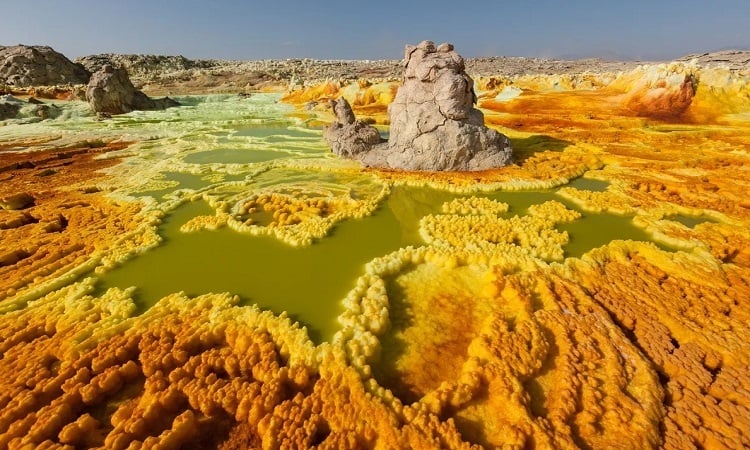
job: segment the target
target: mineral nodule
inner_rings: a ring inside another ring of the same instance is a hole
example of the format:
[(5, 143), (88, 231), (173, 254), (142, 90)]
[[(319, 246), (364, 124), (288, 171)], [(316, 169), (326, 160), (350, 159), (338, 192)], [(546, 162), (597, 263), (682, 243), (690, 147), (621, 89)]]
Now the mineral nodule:
[(168, 97), (161, 99), (154, 99), (150, 98), (142, 92), (135, 89), (125, 70), (121, 68), (116, 68), (110, 65), (105, 65), (92, 76), (86, 91), (86, 97), (92, 109), (97, 113), (116, 114), (121, 114), (136, 110), (159, 110), (179, 105), (179, 103)]
[(389, 109), (390, 124), (390, 139), (382, 143), (377, 129), (355, 119), (348, 102), (342, 98), (332, 102), (336, 116), (335, 122), (325, 130), (324, 137), (335, 154), (360, 161), (366, 166), (421, 171), (476, 171), (504, 166), (510, 163), (512, 155), (510, 140), (499, 132), (485, 127), (483, 114), (474, 105), (476, 98), (473, 89), (473, 80), (466, 74), (463, 59), (453, 48), (452, 44), (444, 43), (436, 47), (432, 41), (424, 41), (416, 46), (406, 45), (404, 65), (404, 81)]

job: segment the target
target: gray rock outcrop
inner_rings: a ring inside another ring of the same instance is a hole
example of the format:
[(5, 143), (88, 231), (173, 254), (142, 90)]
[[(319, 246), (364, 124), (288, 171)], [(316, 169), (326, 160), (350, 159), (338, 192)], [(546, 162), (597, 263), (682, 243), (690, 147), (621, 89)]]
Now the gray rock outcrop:
[(135, 89), (125, 70), (120, 68), (116, 68), (106, 65), (92, 76), (86, 91), (86, 98), (94, 112), (108, 114), (121, 114), (136, 110), (158, 110), (180, 105), (168, 97), (161, 99), (151, 99), (142, 92)]
[(512, 154), (510, 140), (500, 133), (485, 126), (483, 114), (473, 106), (476, 100), (473, 88), (473, 80), (466, 74), (463, 58), (455, 52), (451, 44), (444, 43), (436, 47), (432, 41), (424, 41), (416, 46), (406, 45), (404, 65), (404, 81), (389, 109), (390, 124), (390, 139), (385, 143), (375, 142), (376, 129), (356, 120), (346, 100), (340, 99), (333, 104), (337, 120), (325, 130), (324, 137), (336, 154), (361, 161), (365, 166), (420, 171), (473, 171), (500, 167), (510, 163)]
[(0, 120), (4, 120), (14, 118), (19, 112), (23, 104), (20, 100), (15, 98), (10, 95), (2, 95), (0, 98)]
[(0, 83), (16, 87), (45, 86), (68, 84), (84, 84), (89, 81), (90, 73), (82, 66), (71, 61), (63, 55), (46, 46), (32, 46), (19, 45), (15, 46), (0, 47)]
[(361, 159), (373, 146), (382, 142), (380, 135), (377, 129), (368, 125), (360, 120), (356, 120), (353, 112), (347, 101), (343, 98), (331, 101), (332, 108), (336, 117), (336, 121), (329, 127), (324, 130), (324, 138), (329, 144), (335, 154), (345, 157), (355, 159)]

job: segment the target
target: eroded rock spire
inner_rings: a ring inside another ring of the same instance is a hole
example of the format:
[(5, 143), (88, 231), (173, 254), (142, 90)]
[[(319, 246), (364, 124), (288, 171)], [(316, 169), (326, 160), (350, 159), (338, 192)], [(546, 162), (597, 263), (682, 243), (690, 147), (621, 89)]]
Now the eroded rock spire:
[(390, 126), (390, 139), (381, 143), (377, 129), (355, 119), (347, 102), (342, 98), (333, 102), (337, 120), (325, 130), (324, 136), (335, 154), (361, 161), (365, 166), (427, 171), (473, 171), (499, 167), (509, 164), (512, 154), (510, 140), (500, 133), (485, 126), (483, 114), (474, 105), (476, 98), (473, 89), (473, 80), (466, 74), (463, 59), (454, 49), (452, 44), (444, 43), (436, 47), (432, 41), (423, 41), (418, 46), (407, 45), (405, 51), (403, 83), (389, 108)]

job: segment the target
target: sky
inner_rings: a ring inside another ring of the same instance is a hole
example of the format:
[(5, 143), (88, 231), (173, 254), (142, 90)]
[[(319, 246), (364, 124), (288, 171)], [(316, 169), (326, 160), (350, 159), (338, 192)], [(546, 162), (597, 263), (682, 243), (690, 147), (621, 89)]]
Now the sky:
[(205, 0), (0, 0), (0, 45), (48, 45), (71, 58), (100, 53), (180, 54), (190, 58), (241, 59), (313, 58), (320, 59), (401, 59), (405, 43), (415, 44), (425, 39), (453, 43), (459, 53), (466, 57), (491, 56), (520, 56), (554, 58), (600, 57), (610, 59), (647, 60), (667, 60), (688, 54), (725, 49), (750, 49), (750, 0), (573, 0), (561, 1), (539, 0), (449, 0), (416, 1), (404, 0), (264, 0)]

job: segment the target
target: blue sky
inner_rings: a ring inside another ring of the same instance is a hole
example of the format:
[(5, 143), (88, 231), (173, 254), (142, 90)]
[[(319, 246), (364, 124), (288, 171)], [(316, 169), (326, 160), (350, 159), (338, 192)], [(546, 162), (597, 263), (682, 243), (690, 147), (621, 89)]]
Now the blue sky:
[(579, 1), (519, 0), (469, 1), (315, 0), (217, 1), (173, 0), (25, 0), (0, 0), (3, 17), (0, 27), (0, 45), (29, 44), (47, 44), (71, 58), (103, 52), (162, 54), (180, 54), (192, 58), (254, 59), (307, 57), (311, 58), (360, 59), (401, 58), (404, 44), (428, 40), (453, 42), (460, 54), (468, 57), (495, 55), (574, 58), (595, 56), (622, 59), (669, 59), (689, 53), (731, 48), (750, 49), (750, 0), (657, 0)]

